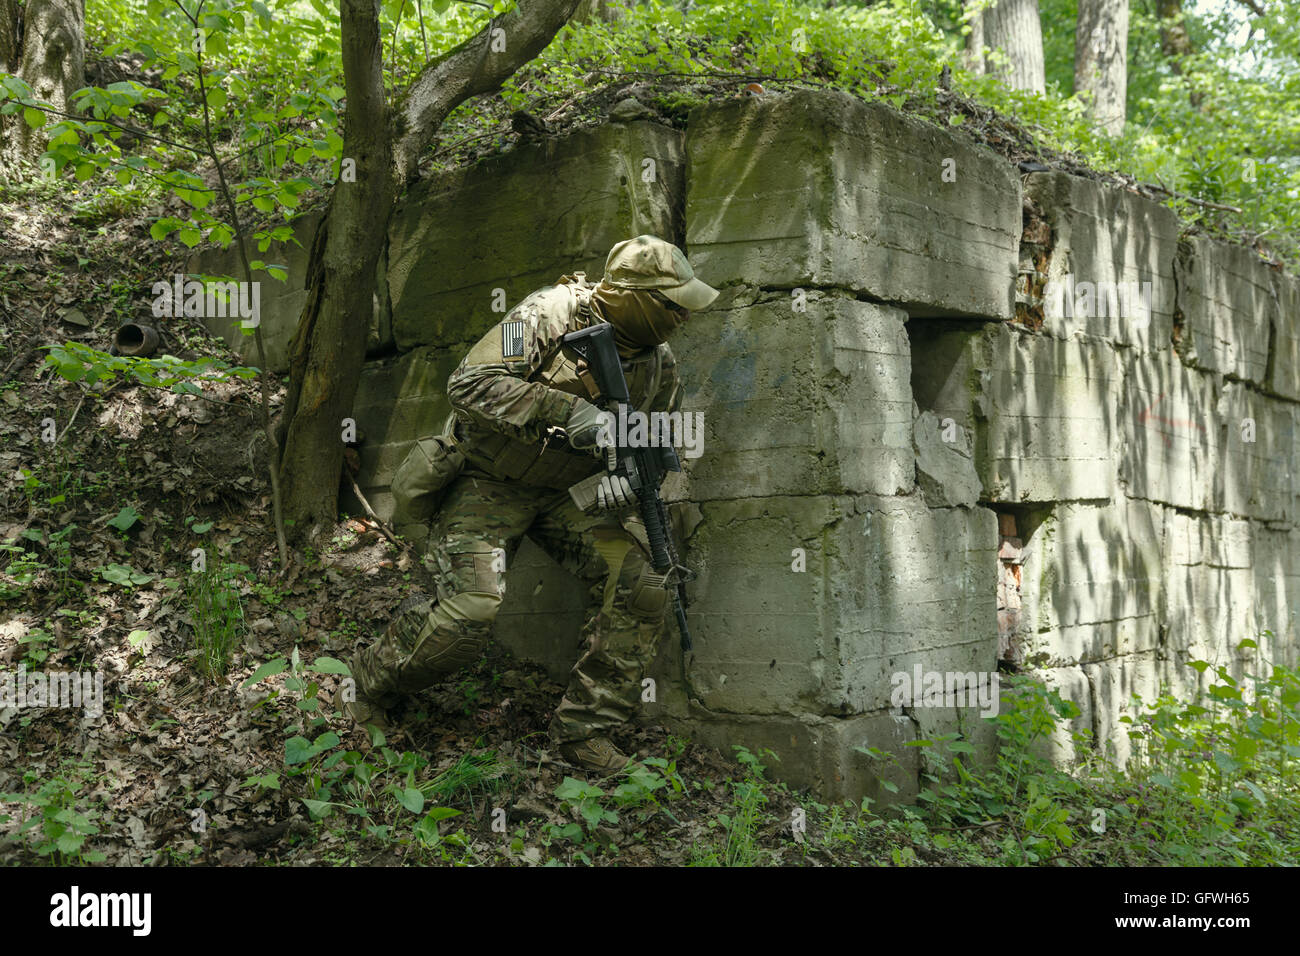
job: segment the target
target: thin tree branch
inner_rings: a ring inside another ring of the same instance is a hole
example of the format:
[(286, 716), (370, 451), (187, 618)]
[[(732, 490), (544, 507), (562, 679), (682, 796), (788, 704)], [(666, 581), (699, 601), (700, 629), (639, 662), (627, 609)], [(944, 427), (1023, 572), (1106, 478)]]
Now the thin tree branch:
[[(456, 106), (475, 95), (496, 89), (521, 66), (542, 51), (571, 17), (579, 0), (526, 0), (518, 8), (491, 20), (476, 34), (426, 65), (409, 87), (406, 97), (396, 110), (400, 134), (394, 148), (394, 165), (399, 185), (414, 176), (420, 156), (446, 117)], [(493, 51), (498, 43), (504, 48)]]
[[(270, 417), (270, 398), (266, 356), (260, 320), (254, 330), (255, 343), (258, 355), (261, 397), (262, 427), (268, 439), (268, 451), (272, 494), (273, 516), (282, 572), (289, 569), (289, 557), (284, 526), (279, 473), (279, 450)], [(223, 164), (217, 154), (212, 133), (210, 109), (206, 95), (202, 56), (202, 42), (196, 53), (196, 72), (203, 112), (204, 134), (208, 152), (216, 170), (219, 186), (228, 211), (246, 281), (252, 283), (252, 271), (244, 232), (239, 221), (237, 209), (227, 183)], [(200, 0), (197, 12), (201, 12), (204, 0)]]

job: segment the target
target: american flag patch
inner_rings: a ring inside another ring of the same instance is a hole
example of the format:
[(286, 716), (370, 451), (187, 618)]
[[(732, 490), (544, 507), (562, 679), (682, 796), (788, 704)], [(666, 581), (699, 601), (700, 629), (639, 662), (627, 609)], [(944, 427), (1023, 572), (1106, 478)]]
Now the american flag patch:
[(502, 323), (502, 353), (504, 358), (520, 357), (524, 356), (524, 321), (507, 321)]

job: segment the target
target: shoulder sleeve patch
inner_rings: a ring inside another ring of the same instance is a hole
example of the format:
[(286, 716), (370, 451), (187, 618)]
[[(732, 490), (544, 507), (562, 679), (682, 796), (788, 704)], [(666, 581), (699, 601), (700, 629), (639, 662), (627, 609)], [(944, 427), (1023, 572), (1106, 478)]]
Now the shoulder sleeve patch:
[(502, 347), (502, 357), (506, 359), (524, 357), (524, 320), (511, 320), (501, 323)]

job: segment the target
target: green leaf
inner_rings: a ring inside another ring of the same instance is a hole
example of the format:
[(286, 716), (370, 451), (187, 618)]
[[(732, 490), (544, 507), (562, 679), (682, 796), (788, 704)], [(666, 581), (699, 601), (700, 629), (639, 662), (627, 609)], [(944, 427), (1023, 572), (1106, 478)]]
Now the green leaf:
[(247, 679), (241, 684), (241, 688), (245, 688), (268, 677), (277, 675), (285, 671), (287, 667), (287, 661), (282, 656), (267, 662), (262, 665)]
[(164, 217), (153, 223), (150, 229), (150, 234), (153, 239), (158, 240), (164, 239), (173, 231), (180, 227), (181, 221), (173, 217)]
[(150, 636), (150, 630), (138, 629), (130, 632), (127, 638), (129, 643), (133, 646), (139, 648)]
[(285, 759), (287, 765), (295, 765), (310, 760), (317, 752), (312, 743), (302, 736), (294, 736), (285, 741)]
[(192, 248), (198, 244), (201, 238), (201, 233), (199, 229), (192, 227), (185, 227), (180, 230), (179, 238), (187, 247)]
[(153, 575), (137, 571), (128, 565), (112, 563), (100, 569), (101, 574), (106, 581), (128, 587), (143, 584), (153, 579)]
[(351, 676), (351, 672), (348, 666), (344, 663), (332, 657), (323, 656), (316, 659), (310, 669), (319, 673), (332, 674), (337, 674)]
[(333, 804), (327, 801), (308, 799), (304, 798), (303, 803), (308, 809), (310, 814), (313, 819), (321, 819), (327, 816), (332, 812)]
[(197, 534), (203, 534), (210, 530), (214, 526), (214, 521), (208, 521), (206, 522), (197, 522), (191, 526), (190, 530)]
[(400, 804), (405, 808), (413, 813), (419, 814), (423, 809), (425, 800), (424, 795), (419, 789), (413, 788), (407, 788), (398, 792), (397, 797)]
[(28, 126), (34, 129), (39, 128), (45, 125), (47, 121), (46, 114), (40, 110), (29, 107), (23, 110), (23, 117)]
[(140, 514), (129, 506), (124, 506), (119, 512), (117, 516), (107, 522), (109, 526), (116, 528), (124, 532), (130, 529), (140, 519)]

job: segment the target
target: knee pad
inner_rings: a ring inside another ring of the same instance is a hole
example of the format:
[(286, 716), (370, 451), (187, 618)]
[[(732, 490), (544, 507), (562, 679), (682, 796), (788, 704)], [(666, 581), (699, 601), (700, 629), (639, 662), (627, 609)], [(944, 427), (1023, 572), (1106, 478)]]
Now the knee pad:
[(630, 590), (627, 602), (627, 610), (635, 616), (647, 620), (662, 620), (669, 596), (666, 583), (668, 574), (656, 574), (647, 562), (642, 561), (640, 570)]

